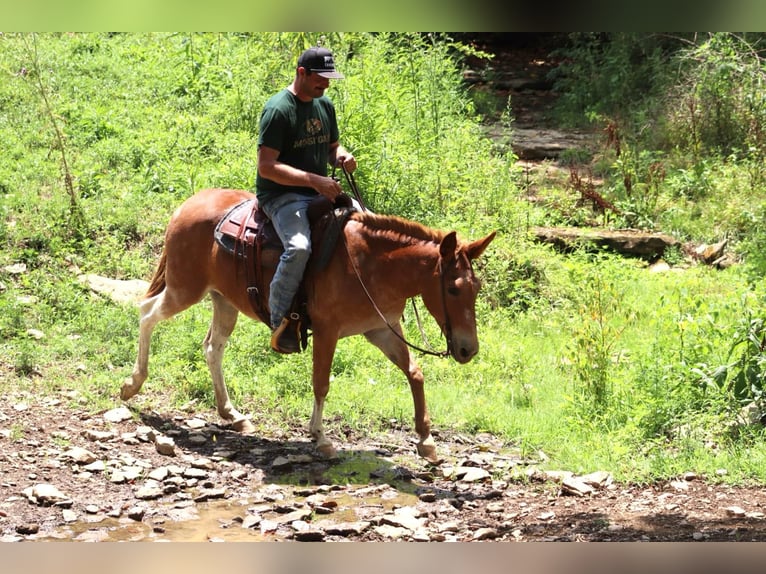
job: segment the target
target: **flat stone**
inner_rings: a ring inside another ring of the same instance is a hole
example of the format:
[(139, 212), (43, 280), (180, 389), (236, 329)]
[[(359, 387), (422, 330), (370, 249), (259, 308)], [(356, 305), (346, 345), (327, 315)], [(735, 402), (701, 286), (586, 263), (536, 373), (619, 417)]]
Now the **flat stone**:
[(86, 465), (98, 460), (97, 456), (91, 452), (81, 447), (73, 447), (62, 453), (61, 458), (74, 461), (78, 464)]
[(47, 483), (39, 483), (22, 491), (29, 501), (41, 506), (46, 506), (55, 505), (65, 507), (71, 506), (73, 501), (55, 486)]
[(132, 413), (128, 408), (124, 407), (117, 407), (119, 408), (112, 409), (108, 411), (103, 414), (103, 418), (109, 422), (117, 423), (132, 419)]

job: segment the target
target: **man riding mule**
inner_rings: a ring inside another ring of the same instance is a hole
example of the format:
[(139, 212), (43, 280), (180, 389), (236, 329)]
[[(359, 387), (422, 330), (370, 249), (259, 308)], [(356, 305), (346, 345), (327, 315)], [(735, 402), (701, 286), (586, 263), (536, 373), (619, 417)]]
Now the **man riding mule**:
[[(479, 350), (474, 304), (481, 284), (473, 273), (472, 261), (483, 253), (496, 234), (472, 241), (459, 241), (455, 232), (441, 232), (401, 218), (354, 210), (349, 217), (324, 266), (310, 268), (305, 278), (307, 309), (312, 328), (312, 380), (314, 403), (309, 429), (319, 452), (330, 458), (337, 454), (323, 427), (323, 408), (329, 391), (331, 367), (339, 339), (362, 334), (405, 374), (412, 394), (418, 453), (429, 461), (438, 462), (424, 391), (424, 376), (403, 335), (401, 319), (408, 299), (419, 296), (447, 339), (447, 354), (461, 364), (469, 362)], [(238, 257), (216, 242), (215, 232), (223, 217), (236, 206), (255, 197), (250, 192), (230, 189), (207, 189), (189, 198), (174, 212), (167, 227), (162, 255), (140, 308), (138, 351), (132, 374), (122, 385), (120, 397), (127, 401), (139, 391), (147, 378), (151, 335), (156, 325), (210, 296), (213, 309), (211, 323), (203, 342), (204, 355), (212, 378), (218, 414), (239, 432), (255, 432), (255, 425), (230, 402), (222, 370), (223, 350), (236, 324), (240, 312), (253, 319), (261, 319), (250, 302), (247, 272)], [(262, 269), (267, 289), (274, 271), (271, 267)]]
[(307, 212), (311, 201), (319, 195), (333, 201), (343, 192), (339, 182), (327, 175), (329, 164), (353, 172), (356, 168), (355, 158), (339, 142), (339, 133), (334, 106), (325, 93), (331, 78), (344, 78), (342, 74), (336, 71), (332, 53), (323, 47), (314, 47), (303, 52), (299, 58), (293, 82), (268, 100), (261, 115), (258, 142), (258, 171), (256, 181), (256, 194), (261, 208), (271, 220), (284, 248), (270, 287), (269, 304), (272, 333), (271, 348), (280, 353), (300, 352), (297, 316), (291, 309), (311, 253), (311, 235)]

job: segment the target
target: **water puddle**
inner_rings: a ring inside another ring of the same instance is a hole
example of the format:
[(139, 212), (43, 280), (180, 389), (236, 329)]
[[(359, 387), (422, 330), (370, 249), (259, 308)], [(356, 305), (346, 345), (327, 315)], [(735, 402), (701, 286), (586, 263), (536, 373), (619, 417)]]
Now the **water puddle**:
[(141, 521), (126, 517), (112, 518), (98, 515), (60, 527), (51, 535), (37, 540), (82, 541), (224, 541), (228, 542), (281, 540), (292, 535), (294, 522), (311, 524), (332, 522), (336, 524), (366, 521), (384, 514), (399, 506), (414, 506), (418, 500), (411, 473), (373, 452), (343, 453), (336, 463), (295, 464), (284, 474), (268, 476), (266, 481), (251, 492), (226, 499), (195, 503), (191, 500), (145, 502), (147, 512)]

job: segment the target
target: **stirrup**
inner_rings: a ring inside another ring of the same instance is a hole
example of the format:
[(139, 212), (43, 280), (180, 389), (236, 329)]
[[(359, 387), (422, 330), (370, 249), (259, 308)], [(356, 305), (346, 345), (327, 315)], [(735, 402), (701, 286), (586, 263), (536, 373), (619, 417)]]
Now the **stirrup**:
[(302, 351), (300, 342), (299, 333), (300, 324), (298, 314), (292, 312), (290, 317), (283, 318), (279, 326), (273, 330), (270, 344), (272, 349), (276, 352), (284, 354), (290, 354)]

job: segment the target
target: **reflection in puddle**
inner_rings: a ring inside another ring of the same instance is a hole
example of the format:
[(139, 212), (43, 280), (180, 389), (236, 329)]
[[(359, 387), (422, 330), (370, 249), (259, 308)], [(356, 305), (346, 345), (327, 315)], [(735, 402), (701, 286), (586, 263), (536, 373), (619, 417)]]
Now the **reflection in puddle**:
[[(154, 502), (141, 522), (127, 517), (97, 519), (68, 524), (43, 540), (106, 541), (265, 541), (286, 539), (294, 532), (292, 525), (296, 520), (310, 523), (329, 520), (335, 523), (348, 523), (373, 519), (399, 506), (415, 505), (417, 497), (410, 473), (371, 452), (342, 453), (338, 461), (295, 465), (286, 473), (268, 477), (271, 484), (263, 484), (247, 495), (193, 504), (189, 500), (172, 503)], [(325, 502), (318, 509), (309, 497), (319, 492)]]

